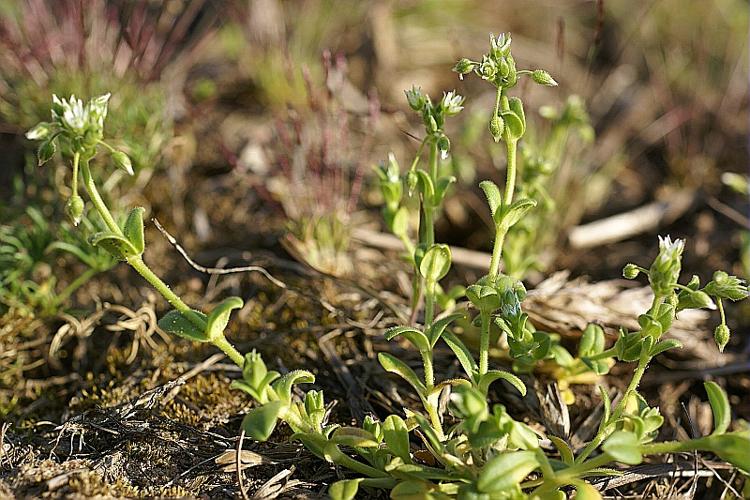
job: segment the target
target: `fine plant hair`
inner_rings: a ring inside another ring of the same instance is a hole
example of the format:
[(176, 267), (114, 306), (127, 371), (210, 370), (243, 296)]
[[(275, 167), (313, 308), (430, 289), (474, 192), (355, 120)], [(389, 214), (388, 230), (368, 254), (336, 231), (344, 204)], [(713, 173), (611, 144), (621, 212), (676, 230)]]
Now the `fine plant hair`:
[[(243, 306), (243, 299), (231, 296), (206, 313), (191, 308), (144, 263), (143, 207), (132, 208), (123, 225), (118, 224), (106, 205), (91, 174), (92, 161), (101, 148), (117, 167), (130, 172), (129, 157), (102, 142), (108, 95), (84, 103), (76, 98), (52, 100), (52, 122), (42, 123), (28, 133), (40, 142), (40, 164), (59, 151), (72, 163), (71, 196), (66, 211), (76, 223), (86, 207), (78, 192), (78, 180), (107, 229), (92, 236), (91, 243), (130, 265), (174, 307), (158, 323), (163, 330), (191, 341), (214, 344), (242, 369), (242, 377), (231, 386), (246, 393), (256, 404), (242, 419), (243, 433), (258, 441), (266, 441), (282, 421), (313, 455), (353, 472), (354, 477), (333, 483), (327, 491), (332, 499), (353, 499), (359, 490), (389, 489), (392, 498), (445, 499), (567, 498), (574, 489), (578, 498), (602, 498), (591, 479), (616, 474), (615, 464), (637, 465), (647, 456), (692, 451), (707, 451), (734, 465), (742, 474), (750, 474), (750, 430), (729, 431), (732, 416), (727, 395), (715, 382), (704, 383), (714, 418), (711, 435), (682, 441), (656, 441), (664, 419), (639, 392), (639, 384), (653, 357), (681, 345), (665, 336), (680, 310), (718, 307), (722, 319), (715, 331), (716, 344), (723, 350), (730, 336), (724, 313), (724, 302), (745, 299), (749, 293), (744, 282), (719, 270), (703, 288), (695, 275), (685, 285), (679, 282), (684, 241), (660, 238), (658, 255), (648, 267), (628, 263), (623, 272), (626, 279), (647, 278), (654, 295), (652, 305), (639, 318), (639, 331), (621, 330), (616, 342), (607, 348), (603, 330), (594, 323), (584, 330), (577, 351), (584, 368), (603, 375), (616, 362), (637, 363), (624, 394), (616, 403), (600, 388), (603, 410), (597, 432), (590, 442), (575, 450), (563, 437), (543, 432), (513, 418), (502, 404), (493, 404), (488, 395), (491, 384), (500, 379), (523, 396), (527, 388), (515, 374), (493, 368), (490, 358), (491, 332), (503, 334), (515, 364), (523, 366), (545, 358), (554, 347), (549, 334), (535, 330), (522, 306), (526, 291), (521, 282), (501, 272), (503, 245), (507, 233), (535, 207), (533, 200), (517, 196), (516, 152), (527, 128), (522, 101), (511, 94), (519, 78), (531, 77), (536, 84), (554, 86), (555, 82), (545, 70), (518, 70), (511, 54), (511, 35), (490, 36), (490, 50), (477, 61), (462, 58), (453, 69), (462, 75), (475, 74), (496, 88), (496, 100), (488, 120), (491, 137), (505, 145), (507, 165), (503, 189), (489, 181), (481, 182), (495, 226), (493, 253), (487, 275), (465, 287), (467, 301), (441, 301), (439, 283), (451, 269), (450, 247), (435, 241), (434, 221), (453, 178), (439, 176), (439, 159), (449, 155), (451, 144), (443, 129), (446, 119), (462, 111), (464, 98), (451, 91), (434, 101), (416, 87), (406, 92), (409, 105), (422, 119), (426, 132), (410, 168), (402, 175), (392, 158), (380, 172), (386, 200), (386, 218), (392, 230), (402, 237), (415, 270), (414, 291), (425, 298), (421, 324), (395, 326), (384, 333), (388, 340), (404, 339), (421, 354), (420, 374), (391, 353), (380, 352), (377, 359), (386, 371), (403, 379), (419, 397), (421, 408), (406, 408), (399, 414), (366, 417), (359, 427), (331, 423), (322, 391), (308, 391), (300, 398), (296, 385), (315, 382), (314, 374), (302, 369), (283, 374), (269, 369), (256, 351), (242, 355), (224, 336), (231, 312)], [(452, 351), (465, 374), (447, 379), (433, 364), (433, 350), (441, 341)], [(403, 194), (411, 194), (419, 200), (419, 231), (412, 242), (401, 206)], [(480, 325), (480, 340), (477, 353), (468, 348), (452, 325), (460, 320)], [(425, 452), (412, 453), (416, 442)], [(427, 156), (426, 168), (420, 167), (423, 154)], [(438, 402), (448, 396), (447, 408)]]

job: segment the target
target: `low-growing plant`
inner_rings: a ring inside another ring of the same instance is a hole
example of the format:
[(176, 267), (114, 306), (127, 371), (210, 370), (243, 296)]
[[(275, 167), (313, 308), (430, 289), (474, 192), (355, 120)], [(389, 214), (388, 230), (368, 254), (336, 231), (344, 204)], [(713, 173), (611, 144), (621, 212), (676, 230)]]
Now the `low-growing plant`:
[[(535, 204), (526, 199), (515, 200), (515, 153), (526, 126), (521, 100), (506, 94), (526, 74), (542, 85), (555, 83), (546, 72), (517, 70), (510, 52), (510, 35), (491, 37), (491, 50), (479, 63), (464, 58), (456, 67), (461, 74), (474, 72), (497, 86), (497, 101), (489, 123), (492, 136), (506, 144), (508, 159), (504, 192), (491, 181), (482, 183), (496, 227), (494, 251), (487, 275), (465, 289), (469, 301), (439, 313), (436, 295), (438, 282), (446, 276), (452, 263), (449, 247), (434, 242), (434, 215), (451, 180), (437, 177), (437, 156), (451, 146), (443, 131), (444, 118), (459, 112), (464, 98), (447, 92), (437, 104), (416, 89), (406, 93), (411, 107), (422, 113), (426, 134), (421, 147), (429, 149), (429, 169), (410, 168), (404, 187), (400, 182), (393, 162), (385, 169), (387, 185), (420, 194), (420, 231), (413, 249), (414, 264), (426, 302), (423, 326), (399, 325), (385, 332), (386, 339), (404, 338), (421, 353), (421, 374), (389, 352), (377, 354), (383, 369), (404, 379), (419, 397), (423, 408), (407, 408), (402, 415), (367, 416), (360, 428), (329, 423), (323, 392), (310, 390), (300, 399), (293, 390), (295, 385), (314, 382), (314, 374), (302, 369), (283, 374), (269, 369), (255, 350), (243, 356), (226, 339), (224, 331), (232, 311), (244, 305), (240, 297), (227, 298), (207, 314), (189, 307), (141, 259), (145, 248), (142, 207), (133, 208), (123, 226), (116, 223), (91, 178), (90, 164), (100, 146), (107, 97), (98, 98), (83, 107), (75, 100), (54, 100), (52, 122), (33, 133), (43, 141), (39, 156), (47, 161), (57, 146), (72, 163), (74, 179), (80, 176), (93, 206), (108, 227), (90, 240), (130, 265), (161, 293), (174, 308), (158, 322), (163, 330), (193, 341), (210, 343), (223, 350), (242, 370), (242, 378), (231, 385), (249, 395), (257, 404), (243, 419), (242, 428), (253, 440), (266, 441), (282, 421), (314, 455), (357, 473), (359, 477), (338, 481), (328, 489), (333, 499), (353, 499), (360, 488), (390, 488), (392, 498), (442, 499), (567, 498), (574, 488), (578, 498), (602, 498), (590, 479), (619, 473), (610, 467), (618, 463), (633, 465), (643, 462), (645, 456), (699, 450), (713, 453), (750, 475), (750, 430), (729, 432), (731, 411), (726, 393), (714, 381), (705, 384), (714, 420), (713, 432), (708, 436), (682, 441), (655, 441), (664, 419), (637, 391), (647, 366), (654, 357), (680, 344), (664, 336), (681, 310), (718, 306), (723, 318), (714, 335), (721, 349), (730, 335), (723, 316), (723, 301), (747, 298), (747, 286), (735, 277), (719, 271), (702, 289), (696, 276), (685, 285), (679, 283), (684, 241), (661, 238), (659, 254), (648, 269), (629, 263), (623, 272), (627, 278), (647, 277), (654, 294), (651, 308), (639, 317), (640, 331), (621, 331), (616, 343), (607, 349), (603, 331), (594, 324), (585, 330), (579, 345), (579, 357), (588, 369), (605, 373), (613, 361), (637, 364), (624, 395), (616, 402), (601, 388), (603, 412), (595, 437), (580, 449), (573, 449), (563, 436), (546, 434), (512, 417), (503, 405), (491, 403), (489, 390), (492, 383), (502, 379), (521, 394), (527, 393), (524, 384), (514, 374), (492, 368), (489, 357), (490, 329), (497, 326), (505, 335), (515, 362), (531, 362), (551, 350), (550, 336), (536, 331), (521, 306), (526, 291), (520, 282), (500, 272), (504, 236)], [(446, 379), (436, 372), (432, 354), (439, 342), (449, 346), (466, 376)], [(467, 317), (478, 322), (482, 332), (477, 354), (471, 351), (451, 328), (452, 322)], [(128, 164), (125, 156), (115, 150), (111, 157), (121, 168)], [(398, 218), (399, 208), (393, 202), (386, 213)], [(438, 402), (448, 393), (450, 402), (446, 411)], [(417, 442), (430, 457), (413, 452)], [(78, 208), (70, 211), (73, 218), (81, 214)]]

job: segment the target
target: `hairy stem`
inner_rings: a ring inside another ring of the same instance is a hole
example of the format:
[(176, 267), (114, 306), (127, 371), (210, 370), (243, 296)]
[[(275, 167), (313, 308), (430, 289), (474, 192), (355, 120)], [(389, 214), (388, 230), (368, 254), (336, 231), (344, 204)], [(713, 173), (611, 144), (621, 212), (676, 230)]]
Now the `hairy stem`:
[(480, 375), (486, 374), (488, 370), (489, 342), (490, 332), (490, 314), (484, 311), (480, 311), (481, 329), (479, 355), (479, 371)]

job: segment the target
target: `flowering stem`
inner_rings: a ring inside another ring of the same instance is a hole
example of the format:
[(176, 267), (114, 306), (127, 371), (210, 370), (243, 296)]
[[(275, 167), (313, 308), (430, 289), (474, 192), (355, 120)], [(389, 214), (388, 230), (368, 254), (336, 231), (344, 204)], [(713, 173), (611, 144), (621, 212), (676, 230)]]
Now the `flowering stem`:
[[(190, 321), (201, 330), (205, 330), (207, 326), (205, 321), (194, 311), (160, 278), (147, 266), (140, 255), (132, 255), (125, 258), (127, 263), (157, 290), (175, 309), (179, 311)], [(84, 161), (80, 164), (86, 190), (96, 209), (110, 231), (124, 238), (124, 234), (115, 221), (111, 213), (101, 197), (89, 170), (88, 161)], [(244, 358), (222, 335), (215, 339), (212, 343), (224, 352), (241, 368), (244, 363)], [(79, 157), (77, 153), (74, 159), (74, 164)]]

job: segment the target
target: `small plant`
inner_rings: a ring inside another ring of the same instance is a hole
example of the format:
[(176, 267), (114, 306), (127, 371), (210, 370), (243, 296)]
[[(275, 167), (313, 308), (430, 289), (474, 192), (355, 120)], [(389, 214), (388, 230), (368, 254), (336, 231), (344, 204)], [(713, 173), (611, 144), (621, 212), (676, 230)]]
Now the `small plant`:
[[(101, 145), (102, 122), (106, 112), (106, 96), (81, 106), (75, 99), (54, 101), (53, 122), (37, 129), (42, 159), (48, 159), (57, 146), (72, 162), (74, 176), (80, 175), (91, 202), (108, 227), (92, 237), (91, 241), (129, 264), (161, 293), (173, 307), (159, 322), (162, 329), (189, 340), (213, 344), (225, 352), (242, 370), (242, 378), (231, 385), (247, 393), (257, 404), (244, 418), (241, 426), (246, 434), (259, 441), (268, 439), (279, 422), (284, 422), (313, 454), (360, 475), (331, 485), (329, 493), (333, 499), (353, 499), (360, 488), (390, 488), (392, 498), (445, 499), (566, 498), (574, 488), (579, 498), (601, 498), (589, 479), (618, 473), (610, 467), (617, 463), (640, 464), (646, 456), (698, 450), (712, 452), (750, 475), (750, 431), (728, 432), (732, 415), (726, 393), (714, 381), (705, 384), (714, 419), (714, 430), (709, 436), (683, 441), (656, 442), (663, 420), (657, 408), (651, 408), (637, 390), (642, 377), (652, 358), (680, 344), (664, 337), (677, 313), (686, 309), (719, 306), (723, 318), (716, 332), (717, 343), (722, 349), (730, 334), (723, 317), (723, 301), (744, 299), (749, 293), (743, 281), (719, 271), (703, 289), (695, 276), (685, 286), (679, 283), (684, 242), (661, 238), (659, 254), (648, 269), (629, 263), (623, 272), (628, 279), (646, 275), (654, 294), (652, 306), (639, 319), (640, 331), (622, 331), (614, 346), (607, 348), (602, 330), (594, 325), (585, 330), (578, 349), (582, 364), (596, 373), (605, 372), (613, 361), (638, 363), (623, 397), (614, 405), (604, 389), (600, 390), (604, 412), (595, 437), (581, 449), (572, 449), (562, 436), (546, 435), (511, 417), (502, 405), (492, 403), (488, 396), (491, 383), (502, 379), (523, 395), (527, 388), (514, 374), (490, 367), (489, 351), (491, 327), (506, 334), (511, 354), (518, 364), (544, 359), (553, 347), (550, 336), (536, 331), (521, 308), (525, 293), (522, 283), (500, 272), (504, 236), (536, 204), (527, 199), (514, 200), (516, 147), (526, 128), (521, 100), (506, 95), (520, 76), (529, 75), (538, 83), (550, 85), (555, 81), (544, 71), (517, 71), (510, 50), (510, 36), (491, 37), (491, 51), (479, 63), (464, 59), (456, 67), (462, 75), (473, 71), (497, 86), (497, 102), (489, 124), (492, 136), (506, 143), (508, 160), (504, 193), (491, 181), (482, 183), (496, 227), (494, 251), (488, 275), (465, 289), (469, 301), (438, 312), (437, 289), (452, 265), (449, 247), (435, 243), (433, 219), (451, 179), (437, 176), (438, 156), (447, 154), (451, 145), (443, 131), (444, 118), (460, 112), (464, 98), (449, 92), (436, 104), (417, 89), (406, 92), (410, 105), (422, 115), (426, 134), (403, 186), (393, 160), (382, 173), (385, 189), (393, 190), (385, 211), (396, 234), (401, 233), (399, 188), (419, 193), (420, 223), (416, 245), (404, 236), (406, 246), (412, 245), (417, 287), (425, 292), (425, 312), (422, 326), (400, 325), (386, 331), (386, 339), (404, 338), (418, 350), (422, 359), (421, 374), (388, 352), (377, 354), (383, 369), (402, 378), (418, 395), (423, 408), (405, 409), (403, 415), (389, 414), (382, 421), (369, 415), (359, 428), (329, 423), (322, 391), (307, 391), (301, 399), (292, 392), (295, 385), (315, 382), (312, 373), (299, 369), (283, 375), (267, 368), (258, 352), (242, 355), (224, 338), (231, 311), (244, 305), (241, 298), (229, 297), (207, 314), (190, 308), (144, 264), (143, 208), (133, 208), (123, 226), (116, 224), (90, 176), (90, 162)], [(453, 351), (466, 376), (458, 378), (441, 378), (433, 363), (433, 348), (442, 341)], [(476, 355), (452, 331), (452, 322), (465, 317), (480, 324), (481, 338)], [(423, 147), (429, 150), (428, 170), (417, 169)], [(116, 150), (111, 158), (122, 167), (128, 162)], [(438, 403), (444, 394), (450, 395), (447, 412)], [(431, 457), (411, 452), (418, 442)], [(556, 447), (553, 453), (542, 446), (546, 439)], [(72, 128), (67, 116), (82, 117)]]

